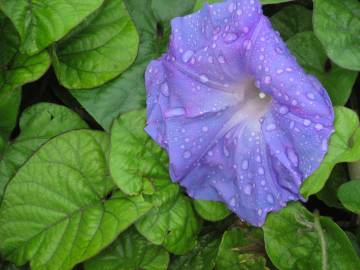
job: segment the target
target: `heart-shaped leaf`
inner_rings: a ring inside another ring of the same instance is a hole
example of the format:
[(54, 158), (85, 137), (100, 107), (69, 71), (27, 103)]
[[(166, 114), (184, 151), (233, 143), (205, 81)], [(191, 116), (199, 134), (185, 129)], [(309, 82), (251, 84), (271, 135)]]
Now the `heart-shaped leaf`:
[(349, 210), (357, 214), (360, 214), (360, 195), (359, 197), (360, 191), (360, 181), (358, 180), (354, 180), (341, 185), (340, 187), (337, 194), (343, 206)]
[(209, 221), (213, 221), (213, 222), (222, 220), (231, 214), (231, 213), (226, 206), (226, 205), (220, 202), (213, 201), (195, 200), (193, 202), (194, 208), (199, 215), (204, 219)]

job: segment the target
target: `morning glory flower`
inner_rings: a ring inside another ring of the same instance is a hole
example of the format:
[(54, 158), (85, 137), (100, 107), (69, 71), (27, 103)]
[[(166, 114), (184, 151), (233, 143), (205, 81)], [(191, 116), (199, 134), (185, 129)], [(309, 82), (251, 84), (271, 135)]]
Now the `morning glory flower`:
[(261, 4), (254, 0), (228, 0), (223, 3), (205, 6), (199, 12), (172, 20), (172, 32), (168, 51), (160, 59), (151, 62), (146, 72), (147, 104), (147, 133), (168, 152), (170, 161), (170, 173), (172, 180), (181, 184), (190, 196), (196, 199), (222, 201), (242, 219), (256, 226), (262, 226), (268, 212), (281, 209), (289, 201), (302, 199), (299, 190), (303, 181), (317, 169), (327, 151), (329, 138), (332, 132), (334, 115), (330, 100), (325, 90), (316, 78), (306, 74), (296, 61), (269, 21), (262, 13)]

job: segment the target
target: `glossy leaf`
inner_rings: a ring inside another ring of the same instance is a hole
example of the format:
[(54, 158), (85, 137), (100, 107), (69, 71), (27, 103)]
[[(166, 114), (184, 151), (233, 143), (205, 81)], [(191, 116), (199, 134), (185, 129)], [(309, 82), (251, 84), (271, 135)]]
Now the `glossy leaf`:
[(31, 55), (39, 52), (47, 47), (52, 43), (59, 40), (86, 17), (97, 9), (102, 4), (103, 0), (89, 0), (85, 2), (81, 0), (74, 0), (70, 2), (65, 0), (41, 0), (37, 1), (19, 0), (14, 0), (10, 1), (6, 0), (0, 0), (0, 8), (12, 21), (21, 37), (21, 51)]
[(13, 178), (7, 188), (0, 212), (0, 250), (5, 257), (19, 265), (29, 261), (33, 270), (71, 270), (76, 264), (93, 256), (108, 245), (124, 230), (140, 217), (148, 211), (151, 206), (140, 197), (125, 197), (118, 192), (112, 193), (114, 186), (113, 182), (108, 176), (107, 159), (109, 144), (108, 136), (103, 132), (81, 130), (68, 132), (53, 139), (40, 148), (21, 168)]
[(0, 137), (3, 142), (3, 146), (0, 149), (0, 153), (7, 141), (12, 131), (16, 124), (18, 112), (20, 104), (21, 98), (21, 90), (18, 88), (13, 89), (12, 87), (7, 86), (0, 89)]
[(145, 119), (145, 115), (143, 111), (134, 111), (119, 117), (114, 123), (111, 132), (110, 170), (112, 176), (115, 182), (121, 190), (127, 194), (133, 195), (142, 192), (152, 193), (152, 186), (155, 181), (160, 179), (169, 180), (167, 165), (167, 155), (144, 131)]
[(357, 214), (360, 214), (360, 195), (359, 197), (360, 191), (360, 181), (358, 180), (354, 180), (341, 185), (340, 187), (337, 194), (343, 206), (349, 210)]
[(308, 9), (302, 6), (298, 5), (290, 5), (285, 7), (279, 11), (270, 18), (274, 28), (279, 31), (283, 39), (287, 40), (296, 34), (299, 33), (312, 30), (312, 12)]
[(23, 113), (20, 119), (20, 127), (21, 133), (14, 141), (7, 145), (0, 160), (0, 201), (6, 185), (17, 172), (24, 163), (28, 159), (36, 152), (39, 147), (50, 139), (67, 131), (78, 129), (87, 128), (87, 124), (78, 115), (67, 108), (62, 106), (49, 103), (40, 103), (26, 109)]
[(354, 70), (360, 70), (360, 3), (356, 0), (344, 0), (340, 1), (336, 0), (314, 0), (314, 31), (321, 42), (324, 46), (329, 57), (340, 66)]
[[(110, 130), (113, 121), (121, 113), (145, 107), (146, 94), (145, 96), (144, 77), (145, 69), (150, 60), (154, 59), (162, 54), (166, 48), (169, 32), (169, 21), (162, 22), (155, 17), (155, 13), (161, 13), (157, 10), (153, 10), (152, 5), (152, 1), (144, 0), (123, 0), (135, 24), (140, 37), (140, 44), (138, 56), (134, 64), (126, 71), (118, 77), (111, 81), (97, 88), (84, 91), (80, 90), (74, 90), (70, 92), (95, 119), (104, 129)], [(171, 9), (174, 1), (163, 1), (163, 5), (162, 9)], [(191, 11), (181, 10), (176, 10), (178, 15)]]
[(182, 256), (175, 257), (171, 264), (169, 268), (171, 270), (212, 270), (215, 266), (215, 262), (218, 250), (221, 240), (216, 234), (207, 234), (200, 238), (195, 248), (190, 252)]
[(330, 96), (334, 106), (341, 106), (346, 104), (350, 96), (352, 89), (357, 77), (357, 72), (344, 69), (330, 62), (329, 61), (325, 52), (320, 42), (312, 32), (304, 32), (296, 35), (289, 39), (287, 43), (290, 49), (304, 69), (309, 73), (317, 77), (322, 83)]
[(213, 222), (222, 220), (231, 214), (231, 213), (226, 206), (226, 205), (220, 202), (210, 201), (198, 200), (194, 200), (193, 202), (194, 208), (199, 215), (204, 219), (209, 221), (213, 221)]
[(221, 270), (257, 270), (266, 269), (266, 259), (261, 255), (264, 251), (263, 237), (261, 229), (241, 228), (228, 230), (224, 233), (219, 249), (216, 261), (216, 269)]
[(329, 177), (332, 170), (337, 163), (355, 161), (360, 159), (360, 135), (359, 120), (357, 114), (353, 111), (344, 107), (335, 107), (335, 130), (331, 137), (327, 154), (318, 169), (309, 177), (305, 181), (301, 188), (301, 194), (306, 198), (313, 194), (314, 194), (321, 190)]
[(130, 17), (122, 0), (106, 0), (103, 5), (72, 32), (62, 41), (56, 45), (56, 52), (53, 50), (53, 62), (57, 76), (61, 84), (68, 88), (73, 89), (92, 88), (101, 85), (117, 76), (128, 68), (133, 62), (137, 56), (139, 38), (135, 26)]
[(166, 270), (169, 262), (169, 254), (160, 246), (156, 246), (150, 243), (144, 238), (134, 229), (129, 229), (129, 230), (121, 234), (116, 241), (97, 256), (85, 263), (85, 270), (136, 270), (140, 269), (149, 270)]
[(308, 269), (321, 270), (325, 269), (332, 270), (344, 269), (351, 270), (355, 270), (360, 268), (360, 260), (352, 246), (350, 241), (338, 225), (329, 218), (314, 216), (305, 208), (299, 203), (291, 203), (285, 208), (278, 212), (270, 214), (264, 226), (265, 245), (267, 253), (274, 265), (281, 270)]

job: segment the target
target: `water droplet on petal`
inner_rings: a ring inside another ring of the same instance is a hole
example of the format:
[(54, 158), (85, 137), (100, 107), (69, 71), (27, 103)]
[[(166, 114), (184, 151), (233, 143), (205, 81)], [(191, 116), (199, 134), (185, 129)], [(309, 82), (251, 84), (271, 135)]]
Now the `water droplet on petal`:
[(271, 131), (276, 129), (276, 125), (274, 124), (271, 124), (267, 125), (266, 129), (267, 131)]
[(246, 184), (244, 187), (244, 193), (248, 195), (251, 195), (252, 191), (252, 186), (250, 184)]
[(184, 63), (187, 63), (193, 55), (194, 53), (193, 51), (189, 50), (188, 50), (182, 55), (182, 59)]
[(232, 197), (230, 201), (230, 206), (235, 207), (236, 205), (236, 201), (235, 197)]
[(263, 210), (262, 209), (258, 209), (258, 211), (257, 211), (259, 216), (261, 216), (263, 212)]
[(271, 76), (267, 76), (269, 75), (265, 76), (264, 81), (265, 84), (269, 85), (270, 84), (272, 80)]
[(307, 119), (304, 119), (304, 122), (303, 122), (305, 126), (310, 126), (311, 125), (311, 121)]
[(327, 151), (328, 147), (328, 144), (326, 139), (323, 139), (322, 144), (322, 149), (323, 151)]
[(307, 93), (307, 95), (306, 95), (310, 100), (314, 100), (315, 97), (313, 93)]
[(191, 156), (191, 152), (188, 150), (183, 153), (183, 157), (186, 159), (189, 159)]
[(298, 166), (298, 157), (294, 150), (290, 148), (289, 147), (286, 151), (286, 153), (288, 157), (292, 164), (296, 167)]
[(284, 115), (288, 113), (289, 111), (288, 107), (284, 106), (281, 106), (279, 110), (280, 114)]
[(207, 132), (208, 131), (208, 127), (207, 126), (203, 126), (202, 129), (203, 132)]
[(274, 202), (274, 198), (272, 194), (268, 194), (266, 197), (267, 202), (271, 204), (275, 203)]
[(264, 173), (264, 169), (261, 167), (259, 167), (258, 170), (259, 175), (263, 175)]
[(243, 160), (241, 166), (241, 167), (243, 170), (247, 170), (248, 168), (248, 164), (249, 166), (248, 161), (249, 160)]
[(315, 127), (317, 130), (322, 130), (323, 129), (323, 125), (321, 124), (316, 124)]
[(278, 54), (282, 54), (284, 52), (283, 48), (279, 47), (276, 47), (275, 50)]
[(203, 74), (203, 75), (200, 76), (200, 81), (204, 83), (208, 82), (209, 80), (207, 76)]
[(234, 3), (230, 3), (228, 7), (228, 10), (231, 14), (235, 9), (235, 4)]
[(225, 60), (223, 56), (219, 56), (218, 59), (219, 63), (224, 64), (225, 62)]
[(243, 45), (246, 50), (250, 50), (252, 44), (250, 40), (245, 40)]
[(165, 83), (161, 84), (160, 89), (161, 93), (165, 96), (169, 96), (169, 90), (168, 85), (165, 81)]
[(224, 41), (227, 43), (231, 43), (237, 40), (238, 38), (238, 36), (234, 33), (227, 33), (224, 38)]
[(185, 115), (185, 109), (181, 107), (176, 107), (178, 108), (173, 108), (168, 110), (165, 112), (165, 116), (166, 118), (180, 116)]

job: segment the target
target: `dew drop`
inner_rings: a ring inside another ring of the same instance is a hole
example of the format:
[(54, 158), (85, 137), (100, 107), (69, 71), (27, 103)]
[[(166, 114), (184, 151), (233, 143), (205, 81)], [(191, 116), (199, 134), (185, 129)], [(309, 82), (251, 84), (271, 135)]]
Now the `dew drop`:
[(283, 48), (279, 47), (276, 47), (275, 50), (278, 54), (283, 54), (284, 52)]
[(225, 60), (223, 56), (219, 56), (218, 59), (219, 63), (224, 64), (225, 62)]
[(258, 209), (258, 211), (257, 211), (259, 216), (261, 216), (263, 212), (263, 210), (262, 209)]
[(188, 50), (182, 55), (182, 59), (184, 63), (187, 63), (193, 55), (194, 53), (193, 51), (189, 50)]
[(298, 166), (298, 157), (294, 150), (290, 148), (289, 147), (286, 151), (286, 153), (288, 157), (292, 164), (296, 167)]
[(186, 159), (189, 159), (191, 156), (191, 152), (188, 150), (183, 153), (183, 157)]
[(252, 191), (252, 186), (250, 184), (246, 184), (244, 187), (244, 193), (248, 195), (251, 195)]
[(264, 81), (265, 84), (269, 85), (270, 84), (272, 80), (271, 76), (267, 76), (269, 75), (265, 76)]
[(266, 129), (267, 131), (271, 131), (276, 129), (276, 125), (274, 124), (271, 124), (267, 125)]
[(284, 106), (281, 106), (279, 110), (280, 114), (284, 115), (288, 113), (289, 111), (288, 107)]
[(252, 44), (250, 40), (245, 40), (243, 45), (246, 50), (250, 50)]
[(307, 95), (306, 95), (310, 100), (314, 100), (315, 97), (313, 93), (307, 93)]
[(283, 69), (279, 69), (275, 72), (277, 72), (277, 74), (281, 74), (285, 71)]
[(237, 40), (238, 38), (238, 36), (234, 33), (227, 33), (224, 38), (224, 41), (227, 43), (231, 43)]
[(200, 81), (204, 83), (208, 82), (209, 80), (207, 76), (203, 74), (203, 75), (200, 76)]
[(323, 125), (321, 124), (316, 124), (315, 127), (317, 130), (322, 130), (323, 129)]
[(304, 124), (306, 126), (310, 126), (311, 125), (311, 121), (308, 119), (304, 119), (303, 125)]
[(323, 139), (322, 144), (322, 150), (325, 151), (328, 149), (328, 144), (326, 139)]
[(235, 197), (232, 197), (230, 201), (230, 206), (235, 207), (236, 205), (236, 201)]
[(241, 167), (243, 170), (247, 170), (248, 168), (248, 164), (249, 166), (248, 161), (249, 160), (243, 160), (241, 166)]
[(272, 194), (268, 194), (266, 197), (267, 202), (271, 204), (275, 203), (274, 202), (274, 198)]
[(176, 107), (178, 108), (173, 108), (168, 110), (165, 112), (165, 116), (166, 118), (180, 116), (185, 115), (185, 109), (181, 107)]
[(169, 90), (168, 85), (165, 81), (165, 83), (161, 84), (160, 89), (161, 93), (165, 96), (169, 96)]
[(263, 175), (264, 173), (264, 169), (261, 167), (259, 167), (258, 170), (259, 175)]
[(207, 132), (208, 131), (208, 127), (207, 126), (203, 126), (202, 129), (203, 132)]

